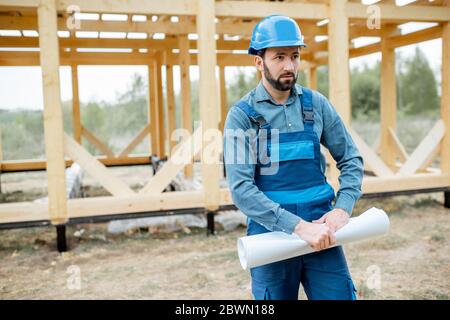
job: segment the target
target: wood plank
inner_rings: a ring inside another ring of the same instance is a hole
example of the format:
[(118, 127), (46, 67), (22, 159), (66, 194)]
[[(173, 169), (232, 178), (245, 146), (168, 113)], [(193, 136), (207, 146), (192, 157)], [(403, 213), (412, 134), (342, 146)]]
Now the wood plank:
[(437, 121), (437, 122), (429, 132), (427, 135), (416, 148), (409, 158), (402, 166), (396, 175), (411, 175), (415, 173), (421, 166), (429, 160), (430, 156), (434, 153), (436, 149), (440, 147), (440, 143), (444, 135), (446, 130), (445, 125), (442, 119)]
[(392, 128), (389, 128), (389, 133), (391, 141), (392, 141), (396, 151), (397, 156), (401, 159), (399, 160), (405, 162), (409, 157), (409, 156), (404, 147), (397, 136), (395, 132)]
[(71, 65), (72, 77), (72, 103), (73, 101), (72, 108), (73, 106), (72, 118), (73, 134), (75, 141), (81, 144), (82, 140), (82, 127), (81, 123), (80, 104), (79, 97), (78, 74), (78, 67), (75, 63)]
[(328, 41), (329, 51), (333, 53), (328, 55), (329, 69), (329, 95), (330, 101), (337, 110), (346, 126), (349, 126), (351, 119), (350, 81), (349, 64), (349, 44), (348, 20), (346, 13), (345, 7), (347, 0), (330, 0), (329, 7), (329, 18), (330, 20), (328, 29), (329, 33)]
[(187, 164), (191, 162), (193, 157), (198, 153), (199, 153), (202, 147), (202, 129), (200, 125), (196, 130), (193, 135), (181, 142), (180, 146), (177, 146), (175, 150), (168, 160), (150, 180), (138, 193), (146, 193), (153, 194), (162, 192), (176, 176), (181, 169)]
[(60, 90), (59, 67), (59, 55), (56, 18), (57, 14), (55, 4), (53, 0), (43, 0), (39, 2), (38, 11), (39, 40), (40, 44), (40, 63), (42, 72), (44, 105), (44, 126), (45, 152), (47, 160), (48, 194), (48, 209), (50, 218), (53, 224), (60, 224), (67, 221), (67, 201), (65, 180), (64, 154), (63, 133), (64, 135)]
[[(450, 23), (445, 23), (443, 27), (442, 38), (442, 73), (441, 90), (441, 117), (443, 121), (446, 128), (444, 136), (442, 140), (442, 144), (440, 156), (441, 156), (441, 169), (443, 173), (450, 173)], [(449, 184), (450, 186), (450, 179)]]
[(125, 157), (129, 155), (142, 141), (149, 133), (150, 135), (150, 124), (147, 124), (133, 139), (129, 144), (128, 146), (127, 146), (120, 152), (118, 157)]
[(437, 26), (409, 33), (405, 35), (399, 35), (390, 37), (388, 46), (392, 49), (417, 43), (431, 40), (436, 39), (441, 37), (442, 33), (442, 26), (439, 25)]
[(154, 155), (158, 155), (159, 149), (159, 115), (157, 87), (157, 64), (155, 58), (148, 64), (149, 86), (149, 113), (148, 111), (149, 118), (148, 122), (149, 122), (151, 126), (150, 141), (151, 141), (150, 154)]
[(192, 1), (186, 0), (173, 0), (169, 1), (151, 0), (142, 1), (140, 0), (129, 0), (125, 1), (121, 0), (106, 0), (102, 1), (82, 0), (58, 0), (57, 2), (59, 10), (64, 11), (69, 5), (76, 5), (81, 8), (82, 8), (83, 12), (100, 12), (105, 13), (134, 14), (173, 15), (191, 15), (195, 14), (196, 5)]
[[(192, 113), (191, 96), (191, 92), (190, 75), (189, 66), (192, 65), (191, 56), (189, 53), (189, 44), (188, 39), (186, 34), (178, 37), (179, 49), (180, 51), (179, 56), (181, 91), (181, 101), (182, 127), (190, 133), (192, 133), (193, 127)], [(188, 178), (192, 178), (194, 173), (192, 164), (187, 164), (184, 169), (184, 175)]]
[(220, 65), (219, 70), (219, 78), (220, 88), (219, 92), (220, 98), (220, 115), (221, 113), (220, 122), (220, 129), (223, 133), (228, 110), (227, 93), (226, 85), (225, 72), (225, 67)]
[[(196, 18), (197, 24), (198, 44), (199, 86), (199, 101), (201, 125), (203, 132), (203, 141), (201, 163), (201, 170), (203, 186), (205, 193), (205, 209), (212, 211), (217, 210), (220, 202), (219, 181), (219, 159), (221, 143), (220, 139), (215, 139), (209, 140), (208, 133), (221, 133), (218, 129), (219, 118), (217, 110), (219, 110), (218, 103), (218, 89), (216, 75), (216, 67), (217, 63), (216, 56), (215, 25), (215, 0), (198, 0), (198, 9)], [(206, 152), (211, 148), (211, 153)]]
[[(97, 197), (77, 199), (68, 199), (68, 207), (69, 217), (72, 218), (107, 215), (157, 211), (164, 210), (173, 210), (191, 208), (200, 208), (205, 206), (203, 191), (180, 191), (155, 194), (138, 194), (126, 196), (104, 197)], [(0, 204), (0, 223), (22, 222), (27, 221), (48, 220), (48, 210), (47, 205), (31, 202)], [(229, 205), (233, 204), (230, 193), (228, 189), (220, 189), (220, 205)]]
[(22, 7), (38, 7), (41, 1), (39, 0), (0, 0), (0, 6)]
[(382, 60), (380, 70), (380, 152), (380, 156), (387, 165), (393, 167), (396, 161), (396, 151), (389, 130), (391, 128), (395, 131), (397, 120), (397, 93), (395, 63), (395, 50), (389, 47), (389, 43), (390, 39), (388, 37), (396, 28), (397, 26), (387, 25), (383, 27), (381, 41)]
[(309, 88), (313, 90), (317, 90), (317, 69), (314, 65), (306, 69), (307, 80), (307, 84)]
[(159, 142), (158, 144), (159, 148), (158, 154), (160, 158), (164, 158), (167, 155), (165, 150), (167, 133), (166, 134), (165, 115), (166, 117), (165, 106), (163, 97), (162, 70), (162, 53), (161, 51), (156, 54), (156, 81), (157, 89), (158, 111), (158, 116), (159, 138)]
[(176, 118), (175, 97), (173, 77), (173, 66), (168, 64), (166, 66), (166, 78), (167, 98), (167, 102), (168, 124), (168, 128), (169, 150), (169, 154), (172, 154), (173, 149), (176, 145), (176, 141), (172, 140), (171, 137), (176, 128)]
[[(46, 161), (38, 159), (24, 159), (22, 160), (4, 160), (2, 163), (2, 168), (3, 172), (16, 172), (25, 171), (46, 170)], [(137, 155), (130, 155), (126, 157), (108, 158), (104, 156), (95, 156), (94, 158), (106, 166), (134, 165), (150, 164), (149, 154), (142, 155), (141, 153)], [(73, 161), (69, 160), (65, 160), (65, 168), (72, 166)]]
[(364, 177), (362, 185), (362, 191), (364, 194), (384, 192), (389, 192), (411, 190), (417, 190), (431, 188), (446, 187), (450, 178), (449, 174), (435, 173), (425, 173), (423, 174), (416, 174), (409, 176), (394, 176), (381, 178), (377, 177)]
[(349, 131), (363, 158), (368, 167), (379, 177), (385, 177), (393, 175), (392, 171), (383, 161), (365, 142), (354, 130), (350, 129)]
[(75, 162), (76, 162), (91, 176), (98, 182), (109, 192), (114, 196), (125, 195), (131, 195), (135, 193), (130, 187), (110, 172), (108, 172), (107, 168), (90, 154), (70, 136), (64, 133), (65, 153), (69, 157)]
[(83, 125), (81, 128), (81, 132), (84, 137), (93, 145), (100, 151), (105, 155), (112, 158), (114, 157), (114, 155), (110, 148), (106, 145), (91, 132), (86, 128)]
[[(387, 4), (376, 4), (376, 6), (380, 8), (381, 20), (406, 21), (421, 21), (425, 22), (442, 21), (450, 21), (450, 10), (441, 7), (419, 6), (411, 5), (399, 7), (395, 5)], [(348, 2), (346, 5), (346, 11), (349, 18), (367, 19), (367, 6), (359, 3)]]
[(277, 14), (286, 15), (296, 19), (319, 19), (319, 20), (327, 18), (327, 6), (324, 4), (296, 3), (262, 2), (260, 1), (216, 1), (215, 6), (216, 16), (239, 17), (256, 17), (263, 18), (270, 15)]

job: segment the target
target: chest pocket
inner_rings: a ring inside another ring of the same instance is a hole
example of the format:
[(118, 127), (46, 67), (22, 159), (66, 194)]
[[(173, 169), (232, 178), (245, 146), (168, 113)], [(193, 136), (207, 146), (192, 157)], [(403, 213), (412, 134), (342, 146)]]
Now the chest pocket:
[(313, 159), (315, 158), (314, 151), (314, 145), (313, 141), (307, 140), (300, 141), (296, 141), (284, 142), (276, 144), (270, 144), (270, 158), (271, 162), (278, 162), (296, 160), (302, 160)]

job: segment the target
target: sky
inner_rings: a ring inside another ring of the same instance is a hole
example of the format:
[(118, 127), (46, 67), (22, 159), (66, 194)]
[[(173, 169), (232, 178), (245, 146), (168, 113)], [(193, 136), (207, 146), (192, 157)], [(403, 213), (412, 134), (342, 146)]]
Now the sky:
[[(130, 84), (131, 78), (134, 73), (138, 73), (147, 78), (147, 66), (79, 66), (79, 94), (81, 102), (86, 102), (94, 100), (98, 101), (103, 100), (109, 102), (114, 102), (118, 94), (125, 92)], [(0, 67), (0, 109), (32, 109), (36, 110), (43, 109), (42, 83), (40, 67)], [(432, 69), (440, 82), (440, 72), (442, 52), (442, 39), (437, 39), (395, 49), (405, 57), (413, 54), (416, 46), (422, 49), (428, 59)], [(71, 78), (70, 67), (64, 66), (60, 67), (61, 98), (63, 101), (72, 99)], [(372, 65), (377, 61), (381, 61), (381, 53), (376, 53), (367, 56), (356, 58), (350, 60), (350, 67), (359, 66), (365, 64)], [(402, 32), (412, 32), (425, 26), (419, 23), (412, 23), (404, 27)], [(178, 67), (174, 67), (174, 83), (175, 91), (179, 92), (180, 84), (179, 71)], [(226, 82), (232, 81), (238, 68), (226, 68)], [(198, 67), (194, 66), (191, 70), (191, 80), (199, 79)], [(367, 38), (356, 40), (355, 46), (359, 46), (374, 40)], [(252, 70), (251, 66), (244, 70)]]

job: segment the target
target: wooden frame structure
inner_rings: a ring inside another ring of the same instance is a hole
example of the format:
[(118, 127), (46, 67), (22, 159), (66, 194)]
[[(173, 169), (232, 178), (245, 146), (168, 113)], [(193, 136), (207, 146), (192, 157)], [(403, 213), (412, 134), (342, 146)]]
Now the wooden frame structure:
[[(367, 168), (374, 175), (364, 177), (363, 194), (449, 190), (450, 182), (450, 9), (448, 0), (420, 0), (403, 7), (396, 6), (393, 0), (383, 0), (369, 7), (355, 0), (270, 1), (202, 0), (141, 1), (137, 0), (0, 0), (0, 30), (37, 30), (38, 37), (14, 37), (0, 36), (0, 47), (12, 49), (0, 52), (0, 66), (41, 66), (44, 90), (44, 120), (46, 161), (5, 161), (0, 157), (0, 172), (47, 169), (49, 204), (16, 203), (0, 204), (0, 224), (40, 221), (49, 221), (54, 225), (63, 225), (72, 219), (125, 214), (203, 208), (212, 215), (220, 206), (233, 205), (228, 189), (219, 189), (219, 165), (202, 161), (203, 190), (161, 193), (180, 170), (184, 169), (187, 176), (192, 176), (192, 159), (212, 144), (221, 144), (220, 139), (206, 139), (203, 133), (210, 129), (222, 129), (227, 107), (224, 71), (226, 66), (253, 66), (252, 58), (245, 54), (254, 25), (262, 18), (271, 14), (285, 14), (297, 20), (309, 46), (301, 55), (303, 69), (307, 71), (309, 86), (316, 89), (317, 66), (329, 64), (329, 98), (351, 131), (350, 77), (348, 59), (381, 51), (381, 125), (379, 154), (369, 146), (353, 131), (353, 136), (363, 155)], [(118, 156), (83, 126), (80, 120), (77, 65), (147, 65), (149, 72), (149, 122)], [(442, 81), (441, 118), (411, 155), (406, 154), (396, 134), (395, 48), (442, 37)], [(149, 163), (150, 153), (169, 157), (168, 163), (138, 193), (108, 172), (107, 166)], [(110, 192), (112, 196), (84, 199), (66, 199), (64, 168), (75, 160)], [(73, 86), (73, 138), (63, 132), (58, 71), (59, 65), (71, 65)], [(168, 140), (176, 122), (174, 109), (173, 68), (180, 65), (182, 112), (181, 126), (193, 134), (176, 146)], [(202, 126), (193, 132), (190, 91), (189, 69), (190, 65), (198, 65), (200, 70), (199, 97)], [(73, 12), (68, 12), (69, 7), (84, 13), (127, 15), (125, 21), (83, 20), (74, 29), (68, 22), (74, 19)], [(397, 26), (413, 21), (438, 23), (427, 29), (402, 35)], [(146, 39), (113, 39), (101, 36), (103, 32), (146, 33)], [(151, 140), (151, 149), (148, 155), (129, 156), (135, 146), (146, 137)], [(378, 43), (357, 48), (351, 47), (351, 40), (362, 36), (381, 37)], [(105, 155), (93, 157), (80, 145), (84, 136)], [(129, 52), (79, 52), (90, 48), (127, 48)], [(162, 68), (166, 68), (167, 106), (164, 107)], [(333, 169), (328, 179), (338, 188), (338, 171)], [(83, 31), (100, 33), (96, 38), (82, 38), (77, 35)], [(439, 170), (427, 167), (439, 155), (441, 165)], [(370, 28), (367, 20), (380, 18), (378, 28)], [(315, 42), (314, 36), (328, 36), (327, 41)], [(57, 31), (66, 31), (68, 37), (57, 37)], [(40, 48), (39, 52), (22, 50), (24, 48)], [(446, 205), (450, 207), (450, 196), (446, 191)], [(134, 21), (135, 16), (145, 17), (145, 21)], [(216, 78), (216, 66), (219, 66), (219, 85)], [(156, 34), (164, 34), (164, 39), (157, 39)], [(188, 34), (196, 34), (198, 39), (192, 39)], [(173, 161), (181, 157), (185, 162)]]

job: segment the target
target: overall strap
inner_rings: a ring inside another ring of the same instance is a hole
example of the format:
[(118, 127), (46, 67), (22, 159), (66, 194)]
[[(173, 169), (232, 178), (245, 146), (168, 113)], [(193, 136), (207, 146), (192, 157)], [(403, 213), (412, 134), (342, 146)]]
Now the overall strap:
[(314, 121), (314, 115), (312, 99), (312, 92), (309, 88), (302, 87), (301, 103), (302, 111), (304, 126), (305, 131), (313, 131)]
[(266, 129), (270, 131), (270, 124), (266, 121), (264, 117), (255, 111), (254, 108), (245, 102), (241, 100), (235, 105), (239, 108), (243, 111), (244, 111), (251, 121), (257, 124), (259, 129)]

